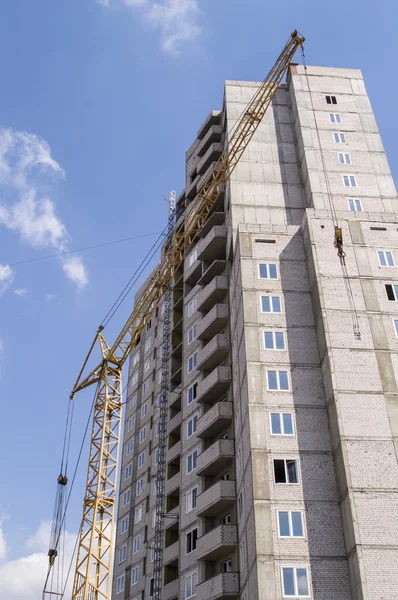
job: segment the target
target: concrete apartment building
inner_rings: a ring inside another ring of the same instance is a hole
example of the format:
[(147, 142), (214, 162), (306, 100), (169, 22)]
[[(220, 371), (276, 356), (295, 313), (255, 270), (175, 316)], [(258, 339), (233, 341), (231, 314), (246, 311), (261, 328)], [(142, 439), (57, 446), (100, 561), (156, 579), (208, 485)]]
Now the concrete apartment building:
[[(326, 600), (375, 600), (398, 599), (398, 208), (396, 192), (360, 70), (292, 66), (214, 211), (174, 281), (173, 293), (165, 521), (163, 600), (278, 600), (284, 598)], [(152, 590), (155, 489), (163, 308), (158, 306), (130, 360), (116, 543), (113, 599), (147, 600)], [(225, 135), (245, 108), (258, 83), (226, 81), (223, 110), (210, 113), (186, 156), (186, 186), (177, 203), (177, 219), (179, 224), (225, 144)], [(342, 230), (346, 264), (342, 266), (334, 244), (336, 223)]]

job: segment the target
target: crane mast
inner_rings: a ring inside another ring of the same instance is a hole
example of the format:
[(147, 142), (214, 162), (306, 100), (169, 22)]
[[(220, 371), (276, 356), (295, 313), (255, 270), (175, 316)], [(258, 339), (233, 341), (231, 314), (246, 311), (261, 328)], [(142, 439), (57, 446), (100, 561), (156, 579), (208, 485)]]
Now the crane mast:
[[(259, 125), (298, 48), (303, 47), (304, 39), (294, 30), (275, 64), (230, 132), (226, 133), (224, 150), (198, 194), (197, 199), (186, 210), (184, 221), (172, 234), (174, 226), (169, 228), (170, 238), (160, 261), (143, 292), (138, 299), (131, 314), (111, 347), (107, 344), (100, 327), (97, 333), (71, 394), (71, 399), (79, 391), (93, 385), (97, 386), (95, 400), (87, 479), (72, 596), (72, 600), (111, 600), (111, 579), (114, 548), (113, 548), (119, 451), (122, 416), (122, 368), (151, 314), (163, 296), (169, 294), (174, 274), (180, 266), (211, 212)], [(163, 521), (161, 503), (163, 499), (159, 497), (157, 509), (157, 527), (155, 531), (155, 569), (158, 574), (155, 584), (157, 598), (161, 598), (161, 585)], [(84, 375), (85, 368), (92, 351), (98, 344), (102, 358), (96, 368)], [(162, 398), (166, 393), (168, 372), (166, 366), (166, 356), (162, 368)], [(163, 399), (163, 412), (167, 417), (167, 403)]]

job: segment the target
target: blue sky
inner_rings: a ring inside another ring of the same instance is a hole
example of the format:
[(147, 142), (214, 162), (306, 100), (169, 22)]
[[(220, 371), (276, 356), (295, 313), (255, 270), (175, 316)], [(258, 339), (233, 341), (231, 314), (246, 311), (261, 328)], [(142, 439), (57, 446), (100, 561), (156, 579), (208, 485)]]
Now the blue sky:
[[(393, 0), (382, 0), (377, 3), (335, 0), (330, 6), (318, 1), (267, 3), (262, 0), (112, 0), (35, 0), (9, 0), (0, 4), (0, 233), (0, 396), (3, 408), (0, 429), (0, 471), (2, 475), (0, 502), (0, 596), (6, 600), (37, 599), (42, 583), (41, 567), (48, 542), (48, 522), (51, 518), (62, 443), (67, 399), (77, 373), (97, 327), (117, 295), (155, 240), (155, 236), (53, 259), (12, 266), (19, 261), (164, 229), (168, 210), (163, 198), (171, 188), (180, 192), (184, 184), (184, 154), (209, 110), (221, 107), (224, 79), (263, 80), (293, 28), (298, 28), (306, 37), (307, 64), (361, 68), (379, 125), (393, 175), (398, 173), (396, 102), (398, 93), (394, 44), (398, 7)], [(68, 530), (76, 531), (84, 489), (85, 460), (71, 507)], [(79, 395), (76, 401), (76, 446), (87, 418), (92, 391)], [(110, 342), (127, 315), (132, 302), (121, 309), (106, 332)], [(23, 572), (27, 588), (15, 587), (16, 574)]]

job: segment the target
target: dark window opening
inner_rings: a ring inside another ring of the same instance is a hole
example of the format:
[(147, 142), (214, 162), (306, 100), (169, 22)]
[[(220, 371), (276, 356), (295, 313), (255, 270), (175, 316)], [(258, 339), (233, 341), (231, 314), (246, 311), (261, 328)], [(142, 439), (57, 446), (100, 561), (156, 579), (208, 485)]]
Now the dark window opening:
[(325, 96), (327, 104), (332, 104), (336, 105), (337, 104), (337, 100), (336, 96), (331, 95), (327, 95)]
[(190, 178), (190, 182), (193, 183), (193, 182), (197, 176), (197, 171), (196, 169), (191, 173)]
[(394, 286), (391, 284), (385, 284), (385, 287), (387, 295), (389, 301), (396, 301), (396, 295), (398, 290), (398, 286)]

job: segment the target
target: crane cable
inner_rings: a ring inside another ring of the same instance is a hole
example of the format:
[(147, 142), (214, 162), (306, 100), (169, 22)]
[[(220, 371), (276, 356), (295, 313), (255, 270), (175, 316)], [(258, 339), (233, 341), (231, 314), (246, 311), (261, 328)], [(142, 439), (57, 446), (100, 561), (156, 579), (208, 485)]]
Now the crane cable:
[[(346, 266), (345, 259), (346, 253), (343, 251), (341, 234), (336, 233), (342, 231), (339, 226), (337, 212), (334, 203), (331, 187), (325, 160), (321, 143), (320, 135), (310, 86), (305, 54), (303, 46), (301, 49), (303, 62), (311, 106), (314, 119), (315, 127), (326, 185), (328, 201), (335, 232), (335, 245), (338, 249), (338, 254), (343, 274), (343, 279), (350, 307), (354, 336), (359, 339), (361, 337), (360, 330), (358, 312), (356, 308), (354, 296), (348, 271)], [(339, 240), (337, 237), (339, 234)]]

